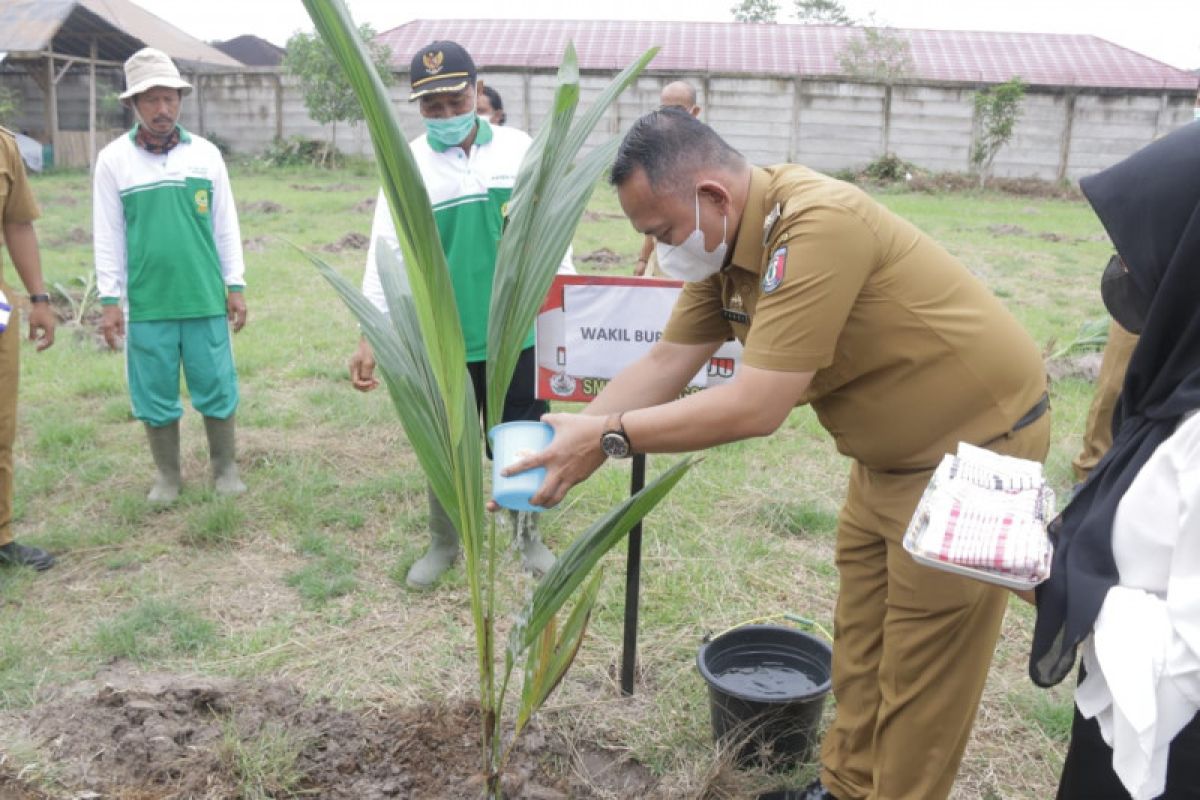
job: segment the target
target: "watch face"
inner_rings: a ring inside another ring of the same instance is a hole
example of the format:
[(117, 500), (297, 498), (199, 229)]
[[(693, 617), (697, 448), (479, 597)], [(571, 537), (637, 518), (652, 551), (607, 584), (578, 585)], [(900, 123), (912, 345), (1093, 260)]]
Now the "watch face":
[(601, 442), (602, 448), (606, 455), (613, 458), (625, 458), (629, 453), (629, 444), (627, 439), (618, 432), (606, 432), (602, 438)]

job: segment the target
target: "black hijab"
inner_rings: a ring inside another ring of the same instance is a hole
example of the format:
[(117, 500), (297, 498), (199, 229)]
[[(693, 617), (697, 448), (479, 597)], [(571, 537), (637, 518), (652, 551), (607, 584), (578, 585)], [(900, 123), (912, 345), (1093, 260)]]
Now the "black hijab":
[(1037, 589), (1037, 614), (1029, 671), (1034, 682), (1045, 687), (1059, 683), (1072, 669), (1078, 644), (1090, 633), (1107, 592), (1119, 579), (1111, 547), (1113, 518), (1121, 498), (1153, 451), (1173, 433), (1184, 414), (1200, 408), (1200, 121), (1188, 125), (1146, 147), (1111, 168), (1079, 181), (1082, 189), (1105, 228), (1138, 288), (1152, 299), (1143, 331), (1133, 352), (1113, 421), (1113, 444), (1050, 530), (1055, 546), (1051, 577)]

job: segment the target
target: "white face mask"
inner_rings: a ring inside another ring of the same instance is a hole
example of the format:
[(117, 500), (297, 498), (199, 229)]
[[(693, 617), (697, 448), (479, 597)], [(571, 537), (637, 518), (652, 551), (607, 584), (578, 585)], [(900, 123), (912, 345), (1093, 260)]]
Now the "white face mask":
[(705, 249), (704, 235), (699, 226), (699, 198), (697, 192), (695, 201), (696, 217), (696, 226), (693, 232), (676, 247), (660, 242), (656, 243), (656, 254), (660, 266), (667, 275), (686, 282), (695, 282), (705, 280), (718, 272), (724, 264), (727, 250), (727, 216), (723, 216), (723, 231), (721, 243), (711, 252)]

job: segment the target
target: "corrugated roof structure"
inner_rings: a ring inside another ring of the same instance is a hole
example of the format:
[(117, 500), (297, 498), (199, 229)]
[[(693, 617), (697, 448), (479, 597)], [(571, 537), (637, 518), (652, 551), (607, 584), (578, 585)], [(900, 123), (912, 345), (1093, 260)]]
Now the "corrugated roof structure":
[(136, 50), (148, 45), (164, 51), (183, 66), (194, 69), (208, 67), (235, 68), (243, 65), (237, 60), (195, 38), (127, 0), (0, 0), (0, 52), (7, 52), (10, 58), (42, 56), (51, 46), (58, 55), (88, 58), (93, 37), (97, 44), (99, 60), (121, 63)]
[(118, 26), (85, 7), (77, 0), (0, 0), (0, 50), (8, 53), (11, 58), (41, 57), (52, 42), (55, 53), (63, 55), (87, 58), (90, 53), (90, 44), (93, 37), (97, 42), (99, 60), (121, 62), (131, 53), (144, 46), (142, 40), (121, 30)]
[[(582, 70), (621, 70), (652, 45), (663, 48), (650, 65), (650, 72), (807, 76), (844, 76), (839, 54), (856, 37), (864, 36), (861, 28), (841, 26), (778, 25), (733, 23), (628, 21), (476, 20), (417, 20), (382, 33), (377, 39), (391, 48), (393, 67), (406, 72), (412, 53), (435, 39), (454, 39), (469, 50), (480, 68), (556, 68), (568, 41), (574, 41)], [(890, 29), (890, 33), (909, 41), (913, 69), (910, 80), (993, 84), (1018, 76), (1031, 85), (1124, 89), (1197, 90), (1196, 76), (1092, 35)]]
[(77, 0), (83, 5), (96, 14), (106, 19), (127, 33), (137, 37), (150, 46), (162, 50), (183, 66), (194, 68), (215, 67), (227, 67), (234, 68), (242, 66), (240, 62), (140, 7), (130, 0)]

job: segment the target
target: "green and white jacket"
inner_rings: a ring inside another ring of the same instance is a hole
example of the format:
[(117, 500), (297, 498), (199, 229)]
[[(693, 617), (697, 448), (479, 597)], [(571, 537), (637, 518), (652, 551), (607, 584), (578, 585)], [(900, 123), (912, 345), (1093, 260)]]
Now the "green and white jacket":
[(180, 143), (165, 154), (153, 154), (135, 144), (136, 128), (106, 146), (100, 153), (95, 166), (93, 208), (94, 253), (98, 292), (105, 306), (126, 300), (130, 322), (184, 319), (226, 314), (226, 291), (240, 291), (245, 283), (240, 228), (226, 167), (215, 145), (180, 128)]
[[(448, 265), (465, 341), (467, 362), (486, 361), (488, 314), (498, 246), (517, 173), (532, 140), (521, 130), (491, 124), (480, 118), (477, 136), (468, 156), (461, 147), (440, 148), (431, 144), (425, 135), (411, 141), (410, 146), (428, 192)], [(376, 261), (376, 241), (381, 236), (403, 264), (403, 257), (398, 248), (398, 238), (385, 196), (381, 190), (376, 203), (362, 292), (380, 311), (388, 312)], [(574, 273), (569, 250), (558, 271)], [(525, 346), (534, 345), (532, 330)]]

